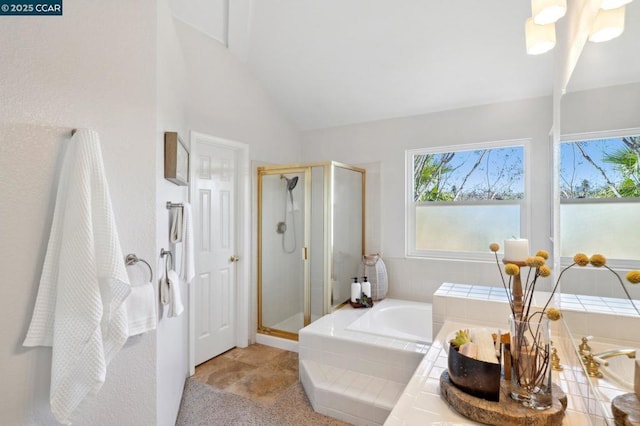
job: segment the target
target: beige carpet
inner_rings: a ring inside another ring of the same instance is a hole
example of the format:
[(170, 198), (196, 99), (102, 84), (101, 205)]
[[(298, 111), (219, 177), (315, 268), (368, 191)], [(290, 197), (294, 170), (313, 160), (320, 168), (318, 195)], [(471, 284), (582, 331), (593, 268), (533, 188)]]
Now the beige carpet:
[(324, 416), (313, 411), (300, 382), (295, 382), (274, 401), (270, 404), (261, 404), (236, 394), (217, 389), (188, 377), (186, 381), (176, 426), (211, 425), (224, 425), (297, 426), (301, 425), (336, 426), (343, 426), (348, 424), (329, 417)]

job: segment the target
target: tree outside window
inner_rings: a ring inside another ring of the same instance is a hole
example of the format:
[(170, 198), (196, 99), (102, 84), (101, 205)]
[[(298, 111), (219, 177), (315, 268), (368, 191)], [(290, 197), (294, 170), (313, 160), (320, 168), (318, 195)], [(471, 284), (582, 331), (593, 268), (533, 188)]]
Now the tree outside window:
[(477, 200), (511, 200), (523, 198), (523, 147), (509, 147), (503, 148), (473, 150), (453, 152), (417, 154), (413, 156), (414, 168), (414, 201), (454, 201)]
[(640, 136), (628, 136), (624, 137), (566, 142), (561, 144), (560, 196), (564, 199), (603, 198), (621, 198), (640, 197)]
[(640, 238), (640, 228), (635, 225), (640, 211), (640, 135), (625, 136), (586, 140), (573, 140), (560, 144), (560, 222), (561, 256), (568, 258), (577, 252), (607, 254), (610, 259), (625, 260), (640, 259), (640, 247), (637, 243)]
[(408, 215), (408, 254), (419, 256), (457, 257), (464, 253), (486, 254), (487, 241), (501, 240), (508, 237), (521, 234), (522, 204), (525, 198), (524, 183), (524, 166), (525, 146), (512, 141), (472, 145), (410, 151), (406, 154), (411, 197)]

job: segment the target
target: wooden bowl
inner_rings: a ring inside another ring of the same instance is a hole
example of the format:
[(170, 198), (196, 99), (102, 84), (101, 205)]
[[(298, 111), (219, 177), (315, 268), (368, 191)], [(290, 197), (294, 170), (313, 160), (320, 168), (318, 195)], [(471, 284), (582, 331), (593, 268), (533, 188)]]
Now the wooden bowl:
[(476, 397), (491, 401), (499, 401), (500, 389), (501, 367), (499, 363), (490, 363), (470, 358), (461, 354), (451, 343), (448, 353), (448, 370), (450, 379), (453, 384), (461, 390)]

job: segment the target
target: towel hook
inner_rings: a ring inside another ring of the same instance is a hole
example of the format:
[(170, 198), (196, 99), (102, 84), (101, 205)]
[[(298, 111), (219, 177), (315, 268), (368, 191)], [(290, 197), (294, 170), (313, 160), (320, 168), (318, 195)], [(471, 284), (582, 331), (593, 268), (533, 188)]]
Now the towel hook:
[(144, 262), (142, 263), (146, 264), (149, 269), (150, 275), (150, 282), (153, 282), (153, 271), (149, 263), (145, 260), (136, 256), (135, 254), (131, 253), (125, 256), (125, 262), (127, 266), (133, 265), (139, 262)]
[(182, 203), (172, 203), (171, 201), (167, 201), (166, 204), (166, 209), (179, 208), (183, 208), (184, 206), (184, 204)]
[[(171, 264), (170, 262), (171, 268), (169, 269), (173, 269), (173, 255), (171, 251), (170, 250), (166, 250), (163, 248), (161, 248), (161, 252), (160, 253), (163, 258), (168, 255), (170, 259)], [(168, 267), (168, 263), (165, 259), (165, 277), (167, 277), (169, 268)]]

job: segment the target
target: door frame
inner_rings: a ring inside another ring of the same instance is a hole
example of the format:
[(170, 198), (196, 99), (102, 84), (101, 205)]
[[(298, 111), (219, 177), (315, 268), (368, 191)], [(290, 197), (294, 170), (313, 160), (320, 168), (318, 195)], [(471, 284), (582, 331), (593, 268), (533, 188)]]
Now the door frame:
[[(237, 347), (247, 347), (249, 340), (250, 297), (251, 255), (251, 215), (250, 211), (251, 203), (251, 175), (249, 149), (248, 144), (217, 137), (191, 130), (190, 135), (191, 160), (190, 169), (189, 199), (191, 203), (194, 192), (195, 172), (193, 165), (197, 151), (197, 141), (202, 140), (235, 151), (237, 160), (235, 177), (236, 181), (236, 224), (235, 228), (236, 246), (236, 252), (240, 259), (236, 264), (236, 303), (235, 310), (236, 332), (235, 343)], [(195, 293), (190, 287), (188, 304), (189, 308), (188, 334), (189, 346), (188, 351), (189, 375), (195, 374)]]

